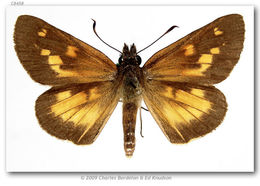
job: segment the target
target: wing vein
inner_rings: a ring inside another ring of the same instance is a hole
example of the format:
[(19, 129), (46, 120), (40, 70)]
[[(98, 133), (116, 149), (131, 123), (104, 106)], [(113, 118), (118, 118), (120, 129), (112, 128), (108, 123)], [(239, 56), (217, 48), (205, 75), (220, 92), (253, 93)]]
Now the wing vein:
[[(172, 126), (180, 137), (184, 140), (185, 140), (181, 133), (180, 133), (179, 129), (178, 129), (174, 126)], [(158, 105), (156, 105), (151, 102), (149, 103), (152, 104), (156, 109), (157, 107), (157, 111), (161, 113), (161, 115), (165, 115), (164, 114), (157, 106)], [(163, 131), (165, 130), (161, 127), (163, 130)], [(150, 110), (150, 109), (149, 108), (149, 110)]]

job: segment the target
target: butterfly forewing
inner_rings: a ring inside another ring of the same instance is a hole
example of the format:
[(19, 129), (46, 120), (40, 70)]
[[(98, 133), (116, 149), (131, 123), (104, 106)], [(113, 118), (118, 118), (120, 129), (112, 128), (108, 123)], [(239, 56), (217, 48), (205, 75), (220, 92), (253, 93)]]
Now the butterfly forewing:
[(217, 19), (211, 23), (195, 31), (176, 42), (161, 50), (152, 56), (143, 67), (144, 74), (146, 79), (181, 82), (187, 82), (208, 85), (218, 83), (225, 79), (229, 74), (238, 60), (243, 47), (244, 35), (245, 30), (242, 16), (237, 14), (231, 14)]
[(116, 73), (116, 65), (111, 60), (98, 50), (70, 35), (54, 27), (42, 20), (32, 16), (24, 15), (19, 17), (18, 18), (15, 26), (14, 39), (16, 52), (22, 64), (31, 77), (36, 81), (43, 84), (52, 85), (59, 85), (73, 83), (83, 83), (101, 81), (114, 80)]

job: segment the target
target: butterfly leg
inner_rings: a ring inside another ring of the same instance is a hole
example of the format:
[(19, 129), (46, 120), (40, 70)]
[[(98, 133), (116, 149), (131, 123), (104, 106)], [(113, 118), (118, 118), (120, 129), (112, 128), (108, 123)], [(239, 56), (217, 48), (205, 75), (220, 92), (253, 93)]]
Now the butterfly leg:
[[(141, 137), (145, 137), (142, 135), (142, 117), (141, 117), (141, 108), (139, 113), (140, 113), (140, 135), (141, 135)], [(146, 109), (143, 108), (145, 111)], [(142, 107), (141, 107), (142, 108)], [(147, 110), (148, 111), (148, 110)]]

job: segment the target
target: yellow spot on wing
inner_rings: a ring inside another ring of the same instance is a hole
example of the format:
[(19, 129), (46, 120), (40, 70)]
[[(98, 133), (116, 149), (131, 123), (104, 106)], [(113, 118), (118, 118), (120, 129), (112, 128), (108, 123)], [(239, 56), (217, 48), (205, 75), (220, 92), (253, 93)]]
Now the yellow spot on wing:
[(215, 34), (217, 36), (223, 34), (223, 31), (216, 31)]
[(185, 69), (182, 71), (182, 75), (187, 76), (201, 76), (206, 75), (203, 73), (207, 71), (207, 69), (211, 66), (210, 62), (211, 64), (213, 60), (213, 55), (211, 54), (202, 54), (198, 61), (199, 64), (200, 62), (200, 68), (196, 69)]
[(60, 116), (63, 121), (66, 121), (72, 117), (75, 113), (79, 111), (79, 108), (75, 107), (77, 108), (74, 108), (66, 112), (61, 115)]
[[(86, 107), (84, 107), (73, 115), (68, 121), (73, 123), (75, 127), (76, 126), (81, 125), (81, 123), (80, 123), (83, 117), (86, 115), (88, 107), (84, 106)], [(82, 125), (87, 125), (87, 123), (86, 123)]]
[[(211, 105), (212, 103), (204, 98), (204, 90), (193, 88), (189, 94), (188, 92), (181, 90), (177, 90), (175, 94), (175, 98), (172, 94), (172, 89), (171, 87), (167, 87), (167, 91), (163, 94), (167, 97), (172, 97), (175, 99), (173, 100), (163, 104), (163, 113), (165, 114), (165, 118), (167, 118), (168, 122), (175, 130), (182, 139), (185, 140), (179, 129), (181, 129), (181, 125), (191, 125), (193, 124), (192, 120), (200, 120), (201, 117), (207, 113), (208, 113), (212, 106)], [(175, 100), (182, 103), (184, 104), (175, 104), (177, 103), (173, 101)]]
[(43, 32), (38, 32), (38, 35), (41, 37), (45, 37), (47, 35)]
[(190, 93), (187, 92), (182, 90), (178, 90), (176, 91), (174, 100), (175, 100), (185, 104), (179, 105), (180, 104), (175, 104), (173, 100), (169, 102), (164, 104), (163, 110), (171, 126), (176, 130), (178, 134), (182, 137), (182, 136), (178, 130), (178, 124), (184, 124), (189, 125), (191, 121), (191, 120), (198, 119), (203, 115), (205, 114), (204, 112), (208, 113), (211, 108), (211, 102), (205, 99), (204, 96), (204, 91), (202, 90), (193, 88)]
[[(193, 96), (197, 96), (197, 102), (200, 102), (198, 101), (203, 100), (201, 106), (202, 107), (204, 107), (204, 110), (199, 107), (196, 107), (194, 108), (187, 105), (184, 105), (184, 108), (191, 114), (190, 117), (186, 116), (185, 118), (189, 118), (189, 120), (195, 119), (197, 119), (195, 118), (200, 119), (202, 115), (204, 115), (203, 111), (207, 113), (208, 113), (208, 111), (211, 107), (211, 102), (210, 102), (206, 100), (205, 99), (205, 95), (204, 90), (193, 88), (192, 87), (190, 94), (195, 95)], [(197, 106), (199, 105), (197, 104), (196, 104)], [(196, 100), (196, 97), (195, 98)]]
[(75, 58), (77, 56), (76, 51), (80, 50), (79, 49), (73, 46), (68, 46), (67, 49), (66, 53), (65, 53), (67, 56)]
[(98, 94), (97, 88), (94, 88), (90, 90), (89, 94), (89, 98), (87, 99), (92, 100), (93, 100), (101, 96), (99, 95), (101, 94)]
[(59, 57), (61, 56), (49, 56), (48, 61), (48, 62), (51, 66), (49, 67), (57, 73), (59, 74), (56, 76), (61, 77), (68, 77), (75, 76), (75, 72), (68, 70), (64, 70), (60, 69), (60, 65), (64, 64), (63, 63), (61, 58)]
[(195, 53), (194, 46), (191, 44), (189, 44), (184, 47), (185, 50), (184, 55), (187, 56), (193, 55)]
[(204, 98), (199, 97), (195, 95), (193, 95), (189, 93), (182, 90), (177, 90), (175, 94), (175, 100), (179, 101), (193, 108), (196, 108), (204, 112), (208, 113), (211, 107), (211, 102), (207, 100)]
[(219, 47), (214, 48), (210, 49), (210, 53), (213, 54), (219, 54), (220, 52), (220, 51)]
[(211, 65), (212, 64), (199, 64), (201, 65), (200, 68), (196, 69), (185, 69), (182, 71), (182, 75), (185, 76), (202, 76), (206, 75), (204, 74)]
[(41, 52), (41, 54), (39, 55), (46, 56), (50, 55), (51, 51), (47, 49), (42, 49)]
[(210, 54), (202, 54), (201, 57), (200, 57), (198, 62), (201, 63), (211, 63), (212, 61), (212, 57), (214, 57)]
[(223, 31), (220, 31), (218, 27), (214, 28), (214, 34), (217, 36), (223, 34)]
[(163, 112), (165, 115), (168, 121), (168, 122), (175, 130), (184, 141), (185, 141), (185, 139), (177, 127), (179, 124), (183, 124), (185, 121), (175, 109), (178, 109), (176, 108), (180, 106), (175, 105), (177, 106), (172, 107), (171, 104), (167, 103), (168, 104), (164, 104), (163, 111)]
[(78, 106), (85, 103), (87, 101), (86, 97), (87, 97), (85, 93), (83, 92), (79, 92), (79, 93), (72, 96), (55, 104), (51, 106), (51, 112), (53, 112), (55, 116), (57, 116), (68, 111), (73, 108), (77, 107)]
[(62, 59), (61, 60), (60, 56), (49, 56), (48, 61), (48, 63), (52, 65), (55, 64), (63, 64)]
[(195, 119), (197, 119), (195, 118), (199, 119), (205, 114), (203, 112), (199, 110), (188, 106), (184, 106), (185, 109), (193, 115), (192, 119), (191, 117), (190, 120)]
[(203, 98), (204, 96), (204, 91), (200, 89), (198, 89), (192, 88), (191, 90), (191, 94), (198, 96)]
[(89, 129), (94, 125), (97, 120), (102, 114), (100, 111), (101, 111), (100, 106), (97, 104), (95, 104), (91, 107), (89, 107), (86, 109), (84, 117), (82, 118), (78, 124), (79, 125), (84, 125), (86, 126), (85, 129), (84, 133), (81, 136), (78, 140), (78, 142), (82, 139)]
[(174, 98), (173, 94), (172, 90), (173, 92), (173, 88), (171, 87), (167, 87), (164, 93), (163, 92), (163, 96), (167, 97), (168, 98)]
[(56, 93), (56, 98), (57, 102), (64, 100), (70, 97), (71, 97), (71, 91), (70, 90), (66, 90), (68, 91), (61, 92), (57, 94)]
[(42, 30), (38, 32), (38, 36), (43, 37), (45, 37), (47, 33), (47, 30), (45, 29), (40, 29)]

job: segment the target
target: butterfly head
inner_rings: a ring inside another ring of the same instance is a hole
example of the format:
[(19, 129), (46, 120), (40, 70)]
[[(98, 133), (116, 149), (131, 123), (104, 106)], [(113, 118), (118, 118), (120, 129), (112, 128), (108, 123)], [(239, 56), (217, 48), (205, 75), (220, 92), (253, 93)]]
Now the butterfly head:
[(129, 45), (124, 44), (122, 55), (120, 57), (118, 61), (119, 63), (119, 65), (124, 65), (122, 66), (129, 65), (138, 65), (138, 67), (141, 63), (141, 57), (138, 55), (137, 54), (136, 48), (134, 44), (131, 45), (130, 50), (128, 46)]

